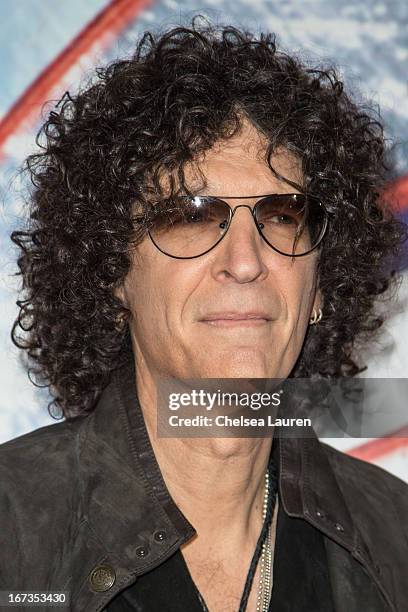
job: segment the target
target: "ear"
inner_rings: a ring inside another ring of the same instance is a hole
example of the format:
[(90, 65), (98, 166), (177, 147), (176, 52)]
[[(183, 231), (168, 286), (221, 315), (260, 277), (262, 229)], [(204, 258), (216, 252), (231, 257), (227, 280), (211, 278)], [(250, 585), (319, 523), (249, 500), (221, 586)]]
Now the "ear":
[(124, 285), (122, 283), (121, 285), (115, 288), (114, 287), (113, 293), (114, 297), (118, 299), (126, 309), (127, 307), (127, 303), (125, 293)]
[(313, 308), (312, 311), (316, 310), (317, 312), (318, 310), (318, 309), (323, 307), (323, 298), (319, 287), (316, 289), (315, 296), (313, 304)]

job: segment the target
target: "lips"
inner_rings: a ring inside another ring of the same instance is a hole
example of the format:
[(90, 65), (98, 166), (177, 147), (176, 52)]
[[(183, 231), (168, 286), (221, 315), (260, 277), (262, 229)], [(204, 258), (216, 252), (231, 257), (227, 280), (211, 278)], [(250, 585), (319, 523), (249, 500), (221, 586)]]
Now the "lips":
[(217, 313), (214, 313), (207, 315), (203, 318), (200, 321), (209, 325), (217, 327), (232, 327), (236, 326), (245, 327), (255, 327), (264, 325), (270, 321), (271, 317), (267, 314), (263, 312), (221, 312)]
[(208, 315), (199, 320), (204, 321), (229, 320), (267, 320), (271, 320), (271, 317), (267, 313), (261, 312), (221, 312)]

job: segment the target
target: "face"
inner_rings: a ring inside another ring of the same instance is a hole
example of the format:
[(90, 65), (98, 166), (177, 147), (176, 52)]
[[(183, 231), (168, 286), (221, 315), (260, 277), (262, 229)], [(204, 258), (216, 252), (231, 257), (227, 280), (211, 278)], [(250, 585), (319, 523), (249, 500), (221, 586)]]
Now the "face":
[[(247, 208), (238, 208), (227, 234), (213, 250), (195, 259), (174, 259), (160, 252), (147, 235), (133, 251), (131, 269), (117, 295), (131, 312), (130, 326), (137, 368), (154, 377), (167, 376), (186, 378), (285, 378), (290, 374), (300, 352), (312, 310), (320, 305), (316, 276), (317, 250), (303, 257), (291, 259), (276, 252), (263, 241)], [(248, 204), (253, 208), (259, 195), (271, 193), (293, 193), (297, 190), (275, 178), (261, 157), (261, 152), (265, 145), (258, 133), (249, 123), (244, 123), (241, 133), (215, 147), (206, 153), (199, 166), (207, 181), (206, 194), (216, 196), (256, 196), (247, 200), (228, 199), (229, 205)], [(302, 179), (298, 163), (286, 154), (282, 153), (272, 159), (272, 165), (280, 174), (300, 184)], [(185, 172), (191, 187), (196, 176), (191, 166)], [(248, 313), (259, 314), (257, 319), (246, 319)], [(230, 315), (241, 318), (231, 320)]]

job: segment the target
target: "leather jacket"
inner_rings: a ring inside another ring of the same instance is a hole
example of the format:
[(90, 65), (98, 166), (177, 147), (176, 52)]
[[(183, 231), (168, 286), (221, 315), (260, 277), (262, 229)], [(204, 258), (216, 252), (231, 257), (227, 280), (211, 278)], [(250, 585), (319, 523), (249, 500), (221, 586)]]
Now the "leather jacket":
[[(43, 427), (0, 445), (0, 590), (69, 592), (70, 602), (68, 609), (74, 612), (99, 612), (122, 590), (136, 581), (138, 576), (159, 565), (195, 534), (195, 530), (175, 504), (166, 487), (152, 449), (137, 396), (134, 366), (132, 362), (113, 373), (110, 384), (103, 391), (92, 413)], [(309, 438), (279, 438), (280, 471), (279, 488), (280, 502), (288, 515), (306, 520), (322, 532), (327, 552), (331, 585), (336, 612), (402, 612), (408, 609), (407, 563), (408, 559), (408, 485), (380, 468), (349, 456), (319, 441), (316, 436)]]

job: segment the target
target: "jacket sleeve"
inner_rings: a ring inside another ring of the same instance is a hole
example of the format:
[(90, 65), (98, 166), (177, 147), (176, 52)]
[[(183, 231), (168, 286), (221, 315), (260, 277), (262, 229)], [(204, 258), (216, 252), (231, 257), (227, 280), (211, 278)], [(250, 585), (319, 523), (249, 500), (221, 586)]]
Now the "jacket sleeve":
[(59, 584), (61, 566), (69, 555), (67, 531), (73, 528), (72, 523), (74, 519), (71, 512), (70, 479), (74, 469), (67, 449), (69, 441), (61, 429), (51, 429), (58, 426), (50, 425), (51, 430), (36, 430), (0, 446), (0, 584), (2, 589), (48, 591)]
[(13, 482), (10, 482), (9, 474), (5, 474), (5, 466), (0, 464), (0, 568), (0, 584), (1, 590), (14, 590), (21, 587), (21, 575), (23, 563), (22, 553), (24, 546), (24, 536), (20, 528), (19, 513), (18, 504), (13, 493)]

